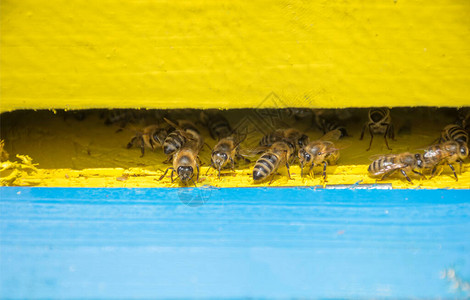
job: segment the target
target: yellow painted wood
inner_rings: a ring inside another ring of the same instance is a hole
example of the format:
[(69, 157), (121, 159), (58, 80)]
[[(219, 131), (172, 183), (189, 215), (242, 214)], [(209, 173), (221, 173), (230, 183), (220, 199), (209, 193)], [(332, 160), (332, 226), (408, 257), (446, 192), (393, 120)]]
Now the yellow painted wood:
[[(315, 177), (300, 177), (300, 168), (296, 165), (291, 167), (291, 180), (283, 173), (270, 183), (266, 182), (259, 184), (254, 184), (251, 175), (251, 168), (245, 168), (218, 179), (215, 171), (206, 175), (207, 167), (202, 167), (201, 171), (202, 175), (197, 187), (260, 187), (299, 186), (322, 187), (326, 185), (350, 184), (390, 184), (394, 188), (402, 189), (407, 188), (412, 189), (417, 188), (434, 189), (441, 188), (470, 189), (470, 164), (465, 164), (463, 174), (459, 176), (459, 180), (455, 181), (450, 171), (430, 179), (420, 179), (413, 177), (413, 182), (409, 183), (402, 178), (396, 177), (381, 181), (375, 180), (367, 175), (367, 165), (351, 165), (335, 167), (333, 172), (328, 175), (327, 182), (322, 181), (320, 174)], [(129, 169), (117, 168), (107, 168), (105, 169), (86, 169), (82, 170), (64, 169), (39, 169), (37, 173), (24, 174), (15, 181), (13, 185), (22, 186), (67, 187), (180, 187), (184, 186), (178, 181), (172, 183), (169, 177), (159, 181), (160, 176), (164, 173), (162, 169), (133, 168)]]
[[(412, 0), (330, 1), (231, 1), (209, 0), (175, 1), (131, 0), (126, 1), (104, 0), (91, 1), (69, 0), (1, 0), (0, 5), (0, 78), (1, 112), (18, 109), (65, 108), (71, 109), (104, 107), (113, 108), (220, 108), (300, 106), (304, 107), (429, 106), (470, 106), (470, 2), (466, 0), (442, 0), (430, 1)], [(273, 92), (281, 101), (262, 101)]]

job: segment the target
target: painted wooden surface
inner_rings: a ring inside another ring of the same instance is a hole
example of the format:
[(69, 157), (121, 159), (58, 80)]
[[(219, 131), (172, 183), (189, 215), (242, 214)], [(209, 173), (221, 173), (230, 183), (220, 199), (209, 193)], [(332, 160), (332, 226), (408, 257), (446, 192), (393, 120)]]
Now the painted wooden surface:
[(470, 6), (467, 0), (407, 1), (398, 0), (344, 1), (228, 1), (212, 0), (178, 1), (51, 0), (47, 1), (25, 0), (2, 0), (0, 4), (0, 77), (1, 111), (18, 109), (61, 108), (223, 108), (300, 106), (304, 107), (431, 106), (468, 106), (470, 90), (470, 25)]
[(229, 297), (406, 298), (462, 298), (469, 296), (470, 262), (470, 204), (469, 190), (315, 190), (306, 188), (158, 189), (17, 188), (0, 188), (0, 298), (86, 298)]

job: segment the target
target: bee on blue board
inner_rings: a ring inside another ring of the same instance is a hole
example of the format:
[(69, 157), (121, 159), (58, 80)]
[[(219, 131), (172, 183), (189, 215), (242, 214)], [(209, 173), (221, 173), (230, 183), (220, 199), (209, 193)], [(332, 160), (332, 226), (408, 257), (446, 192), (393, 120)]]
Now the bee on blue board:
[(424, 162), (423, 158), (421, 154), (415, 154), (407, 152), (399, 154), (392, 154), (380, 156), (369, 165), (368, 170), (369, 174), (374, 177), (379, 176), (381, 181), (385, 179), (393, 174), (398, 171), (405, 177), (408, 182), (412, 183), (412, 181), (408, 175), (411, 171), (412, 172), (424, 178), (426, 177), (420, 172), (416, 169), (424, 169)]
[(202, 148), (203, 143), (203, 139), (195, 125), (191, 121), (185, 120), (180, 120), (175, 123), (166, 118), (163, 119), (171, 126), (175, 128), (175, 130), (168, 134), (163, 143), (163, 151), (168, 157), (167, 161), (170, 162), (173, 156), (188, 140), (192, 140), (198, 147)]
[(361, 141), (364, 136), (365, 129), (368, 128), (369, 133), (371, 137), (370, 141), (369, 146), (366, 151), (370, 150), (374, 136), (374, 134), (378, 134), (383, 135), (384, 139), (387, 149), (391, 150), (388, 143), (387, 136), (393, 140), (395, 139), (394, 132), (394, 127), (392, 123), (392, 119), (390, 114), (390, 110), (387, 108), (373, 108), (369, 110), (368, 116), (369, 120), (363, 127), (360, 138)]
[[(323, 165), (323, 180), (326, 180), (326, 170), (328, 165), (335, 165), (338, 160), (340, 156), (339, 150), (333, 142), (339, 139), (343, 135), (339, 129), (334, 130), (329, 132), (319, 139), (309, 143), (298, 151), (298, 156), (300, 164), (301, 170), (301, 177), (303, 177), (303, 172), (304, 166), (310, 165), (308, 173), (310, 174), (316, 165)], [(314, 177), (314, 171), (313, 174)]]
[[(164, 173), (158, 180), (162, 180), (166, 175), (169, 170), (171, 170), (171, 181), (172, 183), (179, 178), (183, 184), (187, 185), (191, 181), (196, 187), (196, 182), (200, 181), (199, 180), (199, 170), (200, 170), (198, 154), (202, 147), (199, 144), (197, 140), (193, 140), (191, 139), (185, 143), (182, 147), (177, 150), (173, 157), (172, 167), (167, 168)], [(196, 175), (196, 181), (192, 178)], [(175, 173), (178, 177), (173, 178)]]
[(202, 124), (207, 127), (212, 138), (212, 139), (217, 140), (227, 137), (231, 135), (233, 131), (227, 119), (220, 113), (205, 112), (203, 111), (200, 115), (200, 119)]
[(457, 182), (459, 180), (452, 163), (459, 162), (460, 166), (460, 173), (461, 175), (463, 161), (467, 158), (469, 154), (469, 150), (468, 146), (464, 143), (452, 140), (441, 143), (433, 145), (427, 148), (423, 156), (424, 162), (424, 168), (431, 169), (431, 178), (435, 176), (438, 167), (441, 167), (441, 173), (443, 169), (443, 165), (448, 165), (451, 169), (455, 178)]
[(289, 164), (288, 160), (292, 155), (294, 148), (292, 144), (284, 141), (277, 141), (270, 146), (261, 156), (256, 162), (252, 173), (253, 179), (255, 183), (260, 183), (271, 177), (270, 184), (274, 178), (274, 176), (279, 167), (284, 165), (286, 166), (289, 179), (291, 179), (289, 168)]
[(145, 148), (149, 148), (153, 151), (158, 147), (162, 147), (164, 142), (167, 136), (175, 129), (171, 126), (162, 127), (158, 125), (152, 125), (145, 127), (142, 131), (137, 133), (130, 141), (127, 145), (127, 150), (137, 144), (141, 149), (141, 157), (143, 157), (145, 153)]

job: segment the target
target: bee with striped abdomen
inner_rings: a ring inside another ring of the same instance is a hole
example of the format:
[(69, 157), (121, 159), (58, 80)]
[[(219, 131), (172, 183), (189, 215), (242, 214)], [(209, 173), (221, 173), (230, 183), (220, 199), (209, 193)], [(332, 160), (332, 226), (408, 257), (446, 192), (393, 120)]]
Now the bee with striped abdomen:
[(463, 143), (451, 140), (438, 144), (433, 145), (426, 149), (424, 156), (423, 154), (425, 168), (432, 168), (431, 175), (431, 179), (435, 174), (438, 166), (446, 164), (450, 167), (455, 177), (456, 181), (458, 181), (458, 178), (452, 163), (459, 162), (460, 166), (460, 173), (461, 175), (463, 160), (467, 158), (469, 154), (469, 150), (467, 145)]
[(175, 128), (165, 139), (163, 143), (163, 149), (165, 154), (169, 156), (168, 160), (170, 160), (173, 154), (176, 152), (188, 142), (188, 140), (192, 140), (199, 150), (203, 147), (203, 139), (199, 132), (195, 126), (191, 121), (183, 120), (179, 120), (177, 124), (165, 118), (164, 119), (165, 121)]
[(371, 176), (381, 176), (380, 180), (383, 180), (397, 171), (400, 171), (403, 176), (411, 183), (412, 182), (407, 173), (412, 172), (419, 175), (424, 177), (424, 175), (415, 169), (421, 169), (425, 166), (421, 154), (415, 154), (406, 152), (399, 154), (392, 154), (381, 156), (370, 164), (368, 168), (368, 171)]
[(130, 141), (127, 145), (128, 149), (135, 145), (136, 143), (140, 142), (141, 153), (141, 157), (143, 157), (145, 152), (145, 147), (152, 149), (152, 151), (159, 147), (163, 146), (164, 141), (169, 134), (175, 129), (170, 126), (165, 127), (161, 127), (157, 125), (151, 125), (144, 128), (142, 132), (138, 132)]
[(292, 152), (293, 155), (296, 150), (303, 147), (308, 144), (309, 140), (308, 136), (304, 134), (298, 130), (293, 128), (289, 128), (287, 129), (278, 129), (262, 137), (259, 143), (259, 146), (264, 147), (268, 147), (272, 146), (276, 142), (283, 141), (291, 144), (291, 148), (295, 148)]
[(469, 137), (467, 131), (462, 128), (461, 126), (455, 124), (451, 124), (449, 125), (448, 125), (442, 130), (441, 135), (440, 142), (453, 141), (451, 140), (456, 141), (461, 143), (468, 144)]
[(211, 113), (201, 112), (200, 119), (201, 119), (201, 123), (205, 125), (208, 129), (212, 139), (217, 140), (230, 136), (232, 134), (232, 130), (230, 125), (228, 121), (222, 114), (218, 113)]
[(282, 165), (286, 166), (289, 178), (290, 180), (290, 176), (289, 165), (288, 160), (294, 150), (290, 144), (283, 141), (278, 141), (271, 145), (267, 151), (263, 153), (256, 163), (253, 170), (253, 179), (255, 183), (262, 182), (271, 176), (271, 183), (276, 171)]
[(388, 144), (387, 136), (394, 140), (394, 126), (393, 126), (389, 108), (371, 108), (368, 113), (369, 121), (363, 126), (360, 138), (362, 141), (366, 127), (369, 129), (369, 133), (371, 137), (368, 149), (365, 151), (369, 151), (371, 147), (374, 135), (375, 134), (383, 134), (383, 135), (387, 149), (391, 150)]

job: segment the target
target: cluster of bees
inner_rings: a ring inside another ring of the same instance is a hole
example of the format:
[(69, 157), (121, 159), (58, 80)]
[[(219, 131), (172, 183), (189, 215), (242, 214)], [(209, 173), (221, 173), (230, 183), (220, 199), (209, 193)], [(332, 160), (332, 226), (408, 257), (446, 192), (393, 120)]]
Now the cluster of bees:
[[(247, 157), (259, 156), (251, 172), (254, 183), (272, 181), (279, 168), (285, 166), (290, 179), (289, 166), (298, 159), (301, 170), (301, 176), (308, 174), (315, 177), (314, 167), (322, 166), (322, 177), (326, 182), (326, 170), (329, 165), (335, 165), (339, 158), (341, 148), (336, 145), (338, 140), (348, 135), (346, 128), (334, 120), (330, 120), (319, 114), (315, 115), (315, 123), (325, 134), (317, 140), (311, 140), (306, 134), (294, 128), (280, 129), (275, 130), (262, 137), (257, 146), (249, 149), (241, 149), (240, 145), (250, 133), (232, 129), (227, 119), (219, 112), (201, 112), (199, 123), (207, 128), (212, 138), (217, 141), (211, 152), (210, 169), (215, 169), (220, 179), (221, 170), (225, 168), (235, 169), (236, 162), (240, 160), (251, 162)], [(423, 170), (429, 170), (433, 178), (439, 169), (440, 173), (447, 164), (453, 172), (456, 180), (459, 180), (453, 164), (459, 162), (461, 171), (463, 160), (468, 157), (469, 114), (460, 118), (456, 122), (445, 127), (437, 140), (422, 153), (406, 153), (380, 155), (368, 166), (369, 175), (383, 180), (396, 172), (400, 173), (410, 182), (410, 171), (424, 178)], [(152, 125), (145, 128), (131, 139), (126, 148), (139, 146), (143, 157), (146, 148), (154, 149), (161, 148), (168, 157), (165, 162), (172, 164), (159, 179), (161, 180), (170, 172), (171, 181), (178, 179), (185, 184), (192, 182), (195, 186), (200, 174), (200, 164), (199, 155), (204, 146), (208, 146), (194, 123), (187, 120), (172, 120), (164, 118), (163, 125)], [(369, 151), (375, 136), (383, 136), (386, 147), (391, 150), (387, 139), (395, 139), (394, 128), (389, 108), (373, 108), (368, 111), (368, 122), (363, 126), (360, 139), (364, 138), (366, 129), (370, 134)]]

